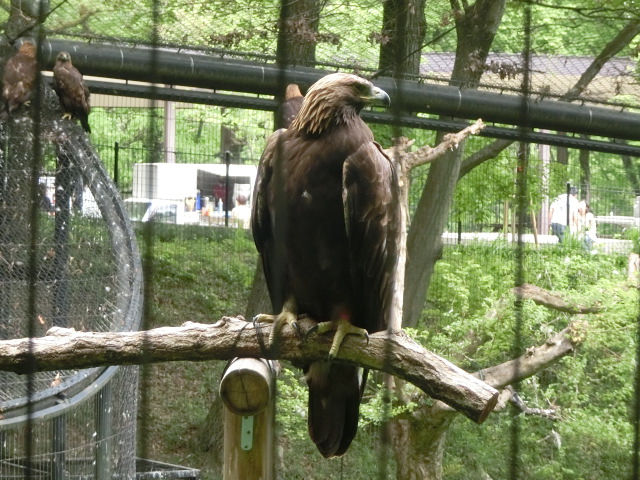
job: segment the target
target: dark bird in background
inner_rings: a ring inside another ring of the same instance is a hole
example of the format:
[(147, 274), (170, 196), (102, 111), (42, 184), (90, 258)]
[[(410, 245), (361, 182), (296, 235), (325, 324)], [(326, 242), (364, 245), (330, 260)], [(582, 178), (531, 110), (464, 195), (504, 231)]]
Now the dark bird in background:
[(304, 99), (297, 84), (289, 84), (286, 89), (284, 102), (280, 105), (278, 113), (282, 128), (288, 128), (300, 109)]
[(3, 75), (3, 88), (2, 93), (5, 103), (7, 111), (10, 113), (23, 104), (28, 105), (33, 93), (35, 87), (38, 70), (36, 55), (36, 47), (34, 43), (25, 40), (20, 46), (17, 52), (11, 57), (6, 62)]
[(320, 323), (312, 329), (319, 333), (336, 331), (328, 360), (304, 366), (309, 390), (308, 425), (311, 437), (324, 457), (340, 456), (346, 452), (357, 431), (360, 404), (367, 371), (333, 361), (345, 334), (354, 333), (367, 337), (369, 333), (385, 330), (392, 314), (395, 272), (401, 221), (397, 175), (390, 159), (386, 156), (359, 114), (367, 104), (389, 104), (388, 95), (365, 79), (350, 74), (336, 73), (322, 78), (308, 90), (300, 110), (288, 129), (277, 130), (269, 139), (260, 161), (252, 219), (254, 239), (261, 256), (273, 310), (279, 315), (257, 315), (256, 322), (274, 322), (269, 343), (273, 347), (281, 328), (287, 324), (297, 329), (297, 315), (306, 315)]
[(73, 66), (69, 52), (60, 52), (56, 58), (56, 62), (53, 68), (53, 87), (59, 98), (61, 106), (65, 113), (62, 117), (68, 119), (77, 118), (86, 132), (91, 133), (88, 117), (90, 113), (90, 93), (80, 72)]

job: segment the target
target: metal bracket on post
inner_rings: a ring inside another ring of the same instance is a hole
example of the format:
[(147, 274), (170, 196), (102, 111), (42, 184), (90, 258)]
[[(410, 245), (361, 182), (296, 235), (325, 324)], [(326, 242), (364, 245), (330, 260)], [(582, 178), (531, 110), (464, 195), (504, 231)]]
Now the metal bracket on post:
[(254, 416), (243, 416), (241, 423), (241, 436), (240, 443), (242, 450), (246, 451), (250, 451), (253, 446), (254, 420)]

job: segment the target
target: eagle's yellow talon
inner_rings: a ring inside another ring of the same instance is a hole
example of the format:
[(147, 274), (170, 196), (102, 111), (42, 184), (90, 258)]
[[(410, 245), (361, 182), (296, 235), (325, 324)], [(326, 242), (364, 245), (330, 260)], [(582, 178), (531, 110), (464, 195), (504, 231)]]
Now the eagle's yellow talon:
[(278, 335), (279, 335), (284, 325), (290, 325), (300, 337), (300, 328), (297, 321), (296, 306), (294, 300), (288, 300), (284, 305), (282, 311), (277, 315), (259, 314), (254, 317), (254, 322), (263, 323), (272, 323), (272, 329), (269, 338), (269, 348), (272, 348), (276, 344)]
[(335, 331), (334, 338), (329, 353), (329, 358), (333, 359), (336, 357), (343, 340), (349, 334), (357, 335), (366, 339), (368, 346), (369, 340), (369, 335), (366, 329), (353, 326), (348, 319), (342, 318), (337, 320), (324, 322), (319, 323), (309, 330), (305, 336), (305, 340), (309, 334), (314, 333), (320, 335), (328, 332)]

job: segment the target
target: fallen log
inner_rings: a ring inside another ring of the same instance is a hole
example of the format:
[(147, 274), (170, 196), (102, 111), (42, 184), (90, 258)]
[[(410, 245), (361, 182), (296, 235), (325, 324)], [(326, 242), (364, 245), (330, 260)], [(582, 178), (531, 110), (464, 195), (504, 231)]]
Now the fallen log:
[[(300, 364), (327, 359), (332, 340), (329, 335), (311, 336), (303, 342), (292, 329), (282, 329), (278, 351), (269, 351), (266, 346), (271, 326), (255, 325), (240, 318), (224, 317), (214, 324), (200, 324), (188, 322), (179, 327), (164, 327), (138, 332), (83, 332), (56, 327), (50, 329), (45, 337), (15, 339), (0, 341), (0, 369), (22, 374), (37, 371), (54, 371), (112, 365), (125, 365), (177, 361), (228, 360), (235, 357), (246, 357), (288, 360), (295, 364)], [(368, 344), (363, 338), (348, 336), (343, 342), (335, 360), (386, 372), (412, 383), (434, 398), (441, 400), (477, 423), (482, 423), (494, 408), (499, 392), (477, 378), (417, 344), (401, 331), (381, 332), (371, 335)], [(316, 323), (308, 319), (300, 319), (301, 331), (307, 331)]]

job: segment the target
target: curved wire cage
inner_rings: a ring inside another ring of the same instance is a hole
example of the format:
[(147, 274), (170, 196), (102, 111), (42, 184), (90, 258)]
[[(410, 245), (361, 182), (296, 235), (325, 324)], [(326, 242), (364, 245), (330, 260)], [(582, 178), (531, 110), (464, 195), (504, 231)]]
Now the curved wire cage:
[[(50, 327), (59, 327), (90, 331), (128, 331), (138, 329), (140, 323), (142, 272), (134, 234), (114, 185), (83, 133), (63, 134), (55, 122), (30, 122), (27, 117), (9, 120), (2, 137), (12, 146), (3, 158), (1, 171), (0, 252), (0, 339), (43, 336)], [(25, 472), (35, 478), (131, 478), (135, 473), (135, 450), (137, 367), (109, 367), (18, 375), (0, 371), (0, 478), (24, 478)], [(54, 152), (43, 150), (43, 165), (56, 165), (51, 173), (29, 168), (40, 153), (29, 143), (42, 132), (55, 138)]]

